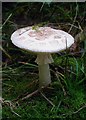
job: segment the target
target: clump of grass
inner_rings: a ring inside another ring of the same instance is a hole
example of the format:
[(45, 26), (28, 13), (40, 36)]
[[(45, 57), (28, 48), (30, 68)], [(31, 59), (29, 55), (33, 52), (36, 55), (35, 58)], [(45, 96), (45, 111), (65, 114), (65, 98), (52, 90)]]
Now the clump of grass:
[[(79, 119), (79, 117), (85, 116), (84, 109), (85, 111), (85, 107), (83, 107), (86, 104), (86, 99), (85, 94), (84, 85), (82, 84), (84, 81), (79, 84), (76, 82), (79, 82), (79, 76), (76, 75), (79, 74), (83, 74), (82, 73), (81, 69), (77, 74), (77, 70), (76, 69), (72, 69), (76, 71), (75, 76), (75, 78), (72, 73), (74, 71), (70, 71), (69, 77), (64, 77), (63, 79), (59, 78), (61, 80), (59, 81), (57, 80), (59, 79), (55, 77), (55, 74), (53, 80), (51, 87), (54, 89), (50, 90), (50, 93), (46, 92), (46, 96), (56, 105), (53, 107), (46, 101), (44, 99), (40, 94), (38, 94), (34, 97), (28, 99), (23, 102), (21, 101), (20, 100), (19, 105), (15, 110), (20, 116), (21, 114), (22, 119), (27, 118), (25, 119), (40, 118), (71, 118), (69, 119), (75, 118)], [(24, 66), (14, 70), (11, 67), (9, 77), (11, 78), (6, 80), (7, 76), (4, 78), (3, 85), (4, 89), (3, 90), (3, 96), (6, 100), (7, 99), (9, 98), (11, 101), (19, 96), (20, 96), (19, 100), (20, 99), (22, 98), (24, 94), (28, 92), (29, 93), (37, 88), (33, 82), (32, 86), (29, 86), (30, 83), (34, 81), (34, 77), (35, 78), (37, 79), (38, 79), (38, 75), (37, 78), (36, 78), (37, 72), (32, 74), (32, 75), (28, 72), (30, 74), (26, 74), (27, 72), (25, 70), (25, 64)], [(9, 115), (9, 118), (14, 118), (19, 117), (9, 111), (9, 107), (5, 106), (4, 105), (3, 112), (3, 118), (7, 118)], [(72, 59), (72, 60), (73, 61), (68, 63), (74, 63), (69, 66), (75, 68), (76, 68), (74, 65), (75, 59)], [(63, 91), (62, 87), (63, 86), (66, 92), (66, 94), (64, 97), (64, 91)], [(5, 68), (4, 71), (8, 76), (7, 68)], [(22, 79), (21, 77), (20, 79), (20, 74), (24, 72), (25, 76), (22, 74)], [(82, 110), (78, 111), (82, 106), (83, 108)], [(71, 57), (70, 59), (69, 57), (69, 61), (71, 61)], [(28, 70), (30, 69), (28, 65)], [(33, 67), (33, 71), (35, 68)], [(65, 83), (64, 81), (66, 81), (66, 85)], [(78, 118), (78, 114), (79, 112), (79, 116)], [(23, 71), (22, 68), (24, 68), (24, 69)], [(60, 84), (59, 82), (60, 82), (62, 83)], [(79, 63), (79, 60), (78, 61)], [(12, 77), (13, 76), (15, 77)], [(61, 85), (62, 84), (62, 86)]]

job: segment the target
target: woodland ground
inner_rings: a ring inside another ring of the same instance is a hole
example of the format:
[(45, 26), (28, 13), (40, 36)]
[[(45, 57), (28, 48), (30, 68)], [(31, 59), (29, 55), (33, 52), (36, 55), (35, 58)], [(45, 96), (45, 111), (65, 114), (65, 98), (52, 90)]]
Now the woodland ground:
[(65, 31), (70, 33), (74, 38), (79, 33), (81, 33), (84, 29), (85, 31), (86, 21), (86, 3), (30, 3), (18, 3), (14, 2), (16, 3), (3, 3), (2, 10), (2, 16), (3, 21), (2, 26), (2, 40), (3, 48), (1, 47), (3, 53), (2, 64), (2, 70), (3, 76), (2, 85), (3, 91), (2, 95), (3, 99), (3, 105), (2, 116), (3, 120), (7, 119), (11, 120), (15, 119), (22, 120), (32, 120), (33, 118), (38, 119), (50, 118), (48, 119), (57, 118), (63, 120), (85, 120), (86, 118), (86, 36), (83, 37), (83, 34), (76, 39), (77, 41), (72, 48), (66, 51), (60, 52), (52, 55), (55, 62), (50, 65), (52, 80), (52, 82), (48, 89), (43, 89), (42, 91), (48, 100), (53, 101), (51, 102), (55, 105), (52, 105), (47, 101), (44, 98), (40, 93), (38, 93), (30, 98), (26, 99), (27, 100), (22, 101), (22, 98), (29, 93), (33, 92), (34, 91), (38, 88), (38, 67), (36, 63), (34, 62), (36, 58), (36, 55), (22, 50), (14, 46), (11, 42), (10, 37), (13, 32), (17, 29), (21, 27), (23, 27), (31, 25), (39, 25), (44, 26), (42, 25), (50, 26), (57, 29), (61, 29)]

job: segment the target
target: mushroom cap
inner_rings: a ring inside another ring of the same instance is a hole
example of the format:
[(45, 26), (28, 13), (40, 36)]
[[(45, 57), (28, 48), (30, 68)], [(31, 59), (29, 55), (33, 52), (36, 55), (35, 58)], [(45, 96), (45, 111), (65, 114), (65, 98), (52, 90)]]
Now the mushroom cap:
[(22, 28), (17, 30), (13, 33), (11, 37), (12, 43), (18, 47), (29, 51), (39, 53), (37, 52), (44, 53), (53, 53), (64, 50), (67, 48), (69, 48), (74, 42), (74, 38), (69, 34), (68, 33), (61, 30), (54, 29), (50, 27), (39, 27), (35, 29), (34, 29), (31, 27), (24, 27), (26, 28)]

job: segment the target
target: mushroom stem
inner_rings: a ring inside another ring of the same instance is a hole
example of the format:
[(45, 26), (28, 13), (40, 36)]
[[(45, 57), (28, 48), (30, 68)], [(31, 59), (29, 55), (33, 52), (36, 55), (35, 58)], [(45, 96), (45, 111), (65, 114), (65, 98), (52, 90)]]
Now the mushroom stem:
[(51, 82), (51, 78), (50, 73), (49, 64), (42, 64), (44, 65), (39, 65), (39, 87), (41, 87), (49, 85)]
[(52, 56), (48, 53), (39, 53), (37, 56), (36, 63), (38, 64), (39, 68), (39, 87), (42, 88), (40, 87), (45, 87), (49, 85), (51, 82), (51, 78), (50, 74), (49, 63), (52, 63), (53, 61)]

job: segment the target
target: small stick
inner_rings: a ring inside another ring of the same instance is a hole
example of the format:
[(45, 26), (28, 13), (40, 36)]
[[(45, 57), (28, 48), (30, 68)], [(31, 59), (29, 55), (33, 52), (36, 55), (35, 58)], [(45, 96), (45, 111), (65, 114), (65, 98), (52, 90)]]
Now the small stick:
[(77, 113), (83, 109), (86, 108), (86, 104), (84, 105), (76, 111), (75, 111), (71, 114), (76, 114)]
[(10, 107), (11, 112), (18, 116), (19, 117), (21, 117), (21, 115), (20, 115), (13, 110), (14, 106), (15, 108), (14, 104), (11, 104), (13, 103), (9, 100), (4, 100), (4, 99), (0, 97), (0, 102), (3, 104), (5, 104)]
[(56, 106), (51, 102), (53, 101), (51, 101), (41, 92), (40, 92), (43, 97), (53, 106)]
[(12, 15), (12, 12), (7, 18), (3, 24), (2, 23), (2, 27), (0, 27), (1, 30), (3, 27), (8, 21)]
[(76, 3), (77, 4), (76, 7), (76, 11), (75, 16), (73, 22), (73, 23), (70, 28), (68, 32), (69, 34), (72, 29), (74, 25), (74, 24), (76, 21), (77, 16), (78, 12), (78, 4)]
[(82, 110), (82, 109), (86, 108), (86, 104), (84, 105), (78, 109), (78, 110), (71, 113), (63, 114), (62, 115), (62, 116), (66, 116), (76, 114)]
[(56, 74), (55, 74), (58, 80), (60, 85), (61, 85), (64, 95), (65, 97), (67, 95), (66, 91), (59, 78), (58, 73), (57, 71)]
[(31, 97), (35, 94), (39, 92), (39, 89), (37, 89), (37, 90), (29, 94), (23, 98), (21, 99), (24, 100)]

